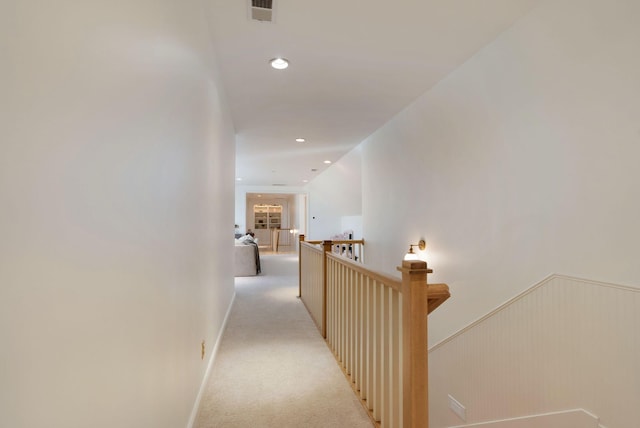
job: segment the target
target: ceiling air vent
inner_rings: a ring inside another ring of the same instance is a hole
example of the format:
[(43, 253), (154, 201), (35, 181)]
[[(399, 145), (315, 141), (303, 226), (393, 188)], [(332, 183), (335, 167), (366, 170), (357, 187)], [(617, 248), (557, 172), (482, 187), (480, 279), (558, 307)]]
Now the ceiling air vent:
[(251, 0), (250, 11), (250, 16), (252, 20), (267, 22), (273, 22), (273, 0)]

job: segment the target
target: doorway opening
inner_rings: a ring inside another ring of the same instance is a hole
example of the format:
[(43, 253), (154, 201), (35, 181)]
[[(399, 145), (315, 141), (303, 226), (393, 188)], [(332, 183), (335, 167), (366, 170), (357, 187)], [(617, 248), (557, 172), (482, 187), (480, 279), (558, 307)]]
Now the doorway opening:
[(261, 250), (265, 252), (284, 253), (296, 252), (299, 233), (305, 234), (307, 222), (307, 194), (261, 193), (246, 193), (246, 230), (254, 232)]

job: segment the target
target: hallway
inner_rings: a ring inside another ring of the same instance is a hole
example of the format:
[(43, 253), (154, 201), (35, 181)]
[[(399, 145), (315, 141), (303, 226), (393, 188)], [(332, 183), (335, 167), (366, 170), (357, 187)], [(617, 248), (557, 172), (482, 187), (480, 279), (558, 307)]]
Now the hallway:
[(239, 277), (235, 279), (236, 297), (201, 404), (195, 428), (226, 427), (371, 427), (372, 423), (351, 388), (300, 300), (296, 296), (298, 292), (298, 260), (295, 254), (262, 254), (262, 275), (255, 277)]

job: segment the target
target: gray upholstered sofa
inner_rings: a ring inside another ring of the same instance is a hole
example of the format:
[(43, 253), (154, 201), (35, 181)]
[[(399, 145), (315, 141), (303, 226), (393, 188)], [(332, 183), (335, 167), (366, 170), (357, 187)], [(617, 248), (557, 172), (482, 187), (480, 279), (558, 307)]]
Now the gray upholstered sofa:
[(249, 243), (239, 243), (237, 241), (234, 250), (234, 276), (254, 276), (259, 274), (261, 270), (260, 265), (259, 252), (257, 244)]

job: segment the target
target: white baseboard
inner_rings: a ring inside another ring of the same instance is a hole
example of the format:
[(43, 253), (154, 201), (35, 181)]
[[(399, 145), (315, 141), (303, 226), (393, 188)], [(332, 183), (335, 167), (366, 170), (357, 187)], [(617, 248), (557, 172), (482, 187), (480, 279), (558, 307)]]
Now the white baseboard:
[(206, 370), (190, 416), (187, 428), (193, 428), (197, 417), (200, 404), (210, 376), (212, 367), (216, 357), (222, 337), (222, 336), (226, 329), (231, 310), (235, 301), (236, 294), (235, 290), (225, 316), (220, 330), (210, 355)]

